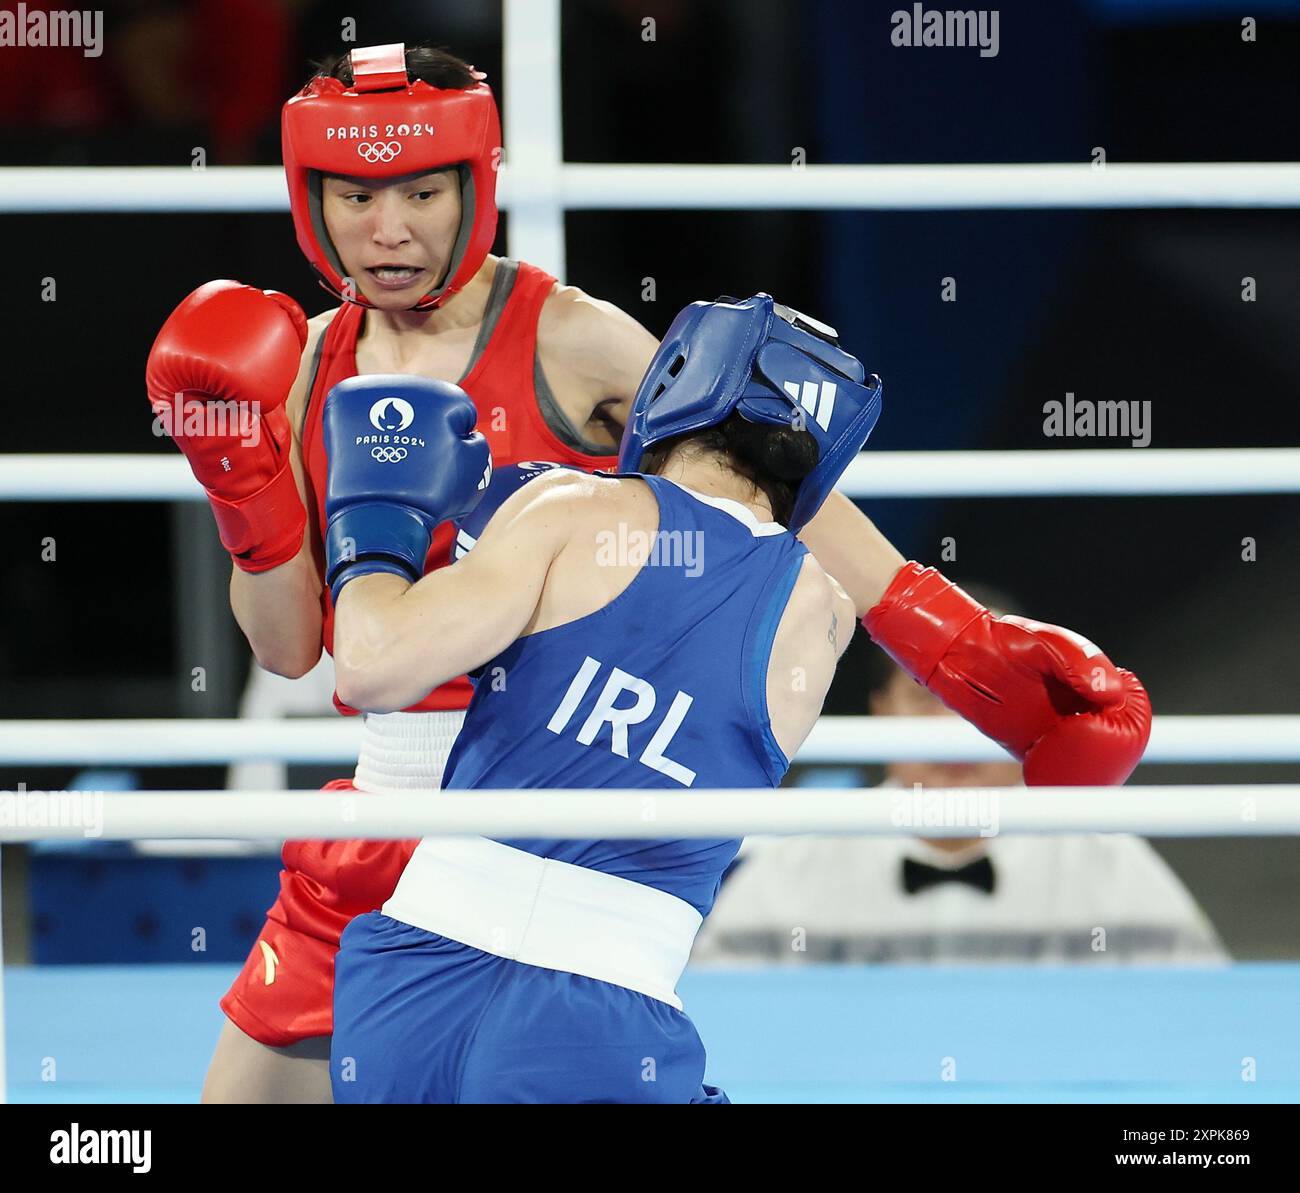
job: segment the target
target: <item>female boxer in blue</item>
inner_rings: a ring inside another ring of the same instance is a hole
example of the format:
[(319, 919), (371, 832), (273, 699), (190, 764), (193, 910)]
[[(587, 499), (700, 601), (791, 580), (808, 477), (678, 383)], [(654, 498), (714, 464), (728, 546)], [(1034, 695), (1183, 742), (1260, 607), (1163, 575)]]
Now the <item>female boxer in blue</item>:
[[(795, 538), (865, 441), (880, 412), (880, 382), (835, 344), (833, 331), (762, 296), (691, 305), (676, 319), (639, 389), (614, 478), (547, 469), (509, 495), (463, 559), (420, 580), (432, 529), (446, 519), (469, 521), (490, 474), (487, 445), (473, 430), (474, 407), (454, 385), (415, 377), (356, 377), (332, 390), (325, 414), (330, 465), (326, 549), (337, 613), (335, 652), (340, 697), (356, 708), (381, 711), (405, 707), (445, 677), (482, 668), (474, 697), (446, 768), (446, 789), (775, 787), (814, 721), (855, 623), (853, 602)], [(704, 1084), (705, 1052), (674, 988), (739, 840), (424, 839), (385, 905), (348, 926), (337, 961), (331, 1074), (337, 1102), (725, 1102), (725, 1094)]]

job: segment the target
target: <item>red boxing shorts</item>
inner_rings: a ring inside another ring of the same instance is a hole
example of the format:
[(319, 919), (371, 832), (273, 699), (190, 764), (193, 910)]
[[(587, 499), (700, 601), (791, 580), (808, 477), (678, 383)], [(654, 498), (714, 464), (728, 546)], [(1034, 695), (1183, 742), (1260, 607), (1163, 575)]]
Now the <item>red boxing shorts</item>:
[[(326, 840), (286, 841), (282, 850), (281, 892), (267, 914), (266, 922), (240, 973), (220, 1004), (227, 1017), (248, 1036), (268, 1046), (283, 1047), (308, 1038), (332, 1035), (335, 958), (343, 930), (356, 916), (379, 909), (391, 894), (418, 841)], [(326, 792), (357, 791), (350, 779), (330, 781), (322, 790)]]

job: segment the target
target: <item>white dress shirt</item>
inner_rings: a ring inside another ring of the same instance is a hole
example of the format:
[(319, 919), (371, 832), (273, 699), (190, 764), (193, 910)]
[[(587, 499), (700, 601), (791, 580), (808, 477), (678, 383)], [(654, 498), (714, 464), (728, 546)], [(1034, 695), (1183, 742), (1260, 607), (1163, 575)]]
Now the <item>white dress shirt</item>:
[[(691, 963), (923, 962), (1092, 963), (1218, 963), (1230, 960), (1211, 923), (1171, 869), (1144, 839), (1128, 835), (1091, 834), (1055, 836), (1001, 836), (984, 839), (955, 854), (916, 838), (874, 836), (749, 838), (697, 938)], [(944, 870), (955, 870), (986, 856), (993, 867), (993, 893), (949, 879), (907, 894), (903, 880), (905, 858)]]

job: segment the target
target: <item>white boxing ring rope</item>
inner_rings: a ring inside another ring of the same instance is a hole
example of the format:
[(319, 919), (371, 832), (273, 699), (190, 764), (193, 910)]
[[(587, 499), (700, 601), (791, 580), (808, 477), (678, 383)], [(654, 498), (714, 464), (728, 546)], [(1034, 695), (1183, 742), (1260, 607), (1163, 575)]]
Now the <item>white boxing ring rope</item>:
[(0, 842), (59, 838), (104, 840), (226, 838), (398, 839), (451, 835), (485, 835), (497, 838), (702, 838), (815, 833), (965, 837), (981, 835), (1121, 832), (1152, 836), (1226, 836), (1300, 835), (1300, 784), (1183, 786), (816, 790), (774, 791), (770, 789), (648, 790), (409, 791), (392, 793), (163, 791), (139, 793), (29, 792), (0, 794)]
[[(1300, 206), (1300, 163), (1107, 163), (1103, 168), (1086, 162), (990, 164), (613, 164), (554, 162), (537, 151), (543, 140), (518, 140), (508, 121), (510, 146), (498, 177), (498, 203), (503, 211), (524, 213), (542, 207), (575, 210), (949, 210), (1183, 208), (1284, 208)], [(282, 169), (271, 166), (238, 167), (139, 166), (133, 167), (0, 167), (0, 213), (277, 212), (290, 208)]]
[[(1120, 449), (865, 452), (851, 463), (836, 487), (849, 498), (933, 497), (1206, 495), (1300, 492), (1300, 448)], [(204, 494), (181, 455), (13, 453), (0, 455), (0, 500), (76, 501), (81, 500), (204, 500)]]
[[(362, 739), (361, 718), (328, 716), (286, 719), (194, 719), (0, 720), (0, 765), (213, 765), (258, 761), (350, 764), (355, 762)], [(879, 763), (902, 758), (912, 761), (1006, 761), (1008, 754), (968, 723), (956, 717), (918, 717), (822, 716), (794, 759), (795, 763)], [(1300, 761), (1300, 715), (1156, 716), (1143, 763), (1279, 763)]]

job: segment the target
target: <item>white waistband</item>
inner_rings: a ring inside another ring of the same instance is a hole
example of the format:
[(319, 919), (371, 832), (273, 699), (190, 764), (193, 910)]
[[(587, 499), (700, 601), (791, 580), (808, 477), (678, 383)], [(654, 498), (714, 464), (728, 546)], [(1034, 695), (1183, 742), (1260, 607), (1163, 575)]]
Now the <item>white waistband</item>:
[(703, 918), (688, 902), (650, 886), (558, 860), (546, 859), (482, 837), (424, 839), (420, 842), (381, 912), (395, 919), (492, 954), (536, 966), (582, 975), (631, 989), (681, 1009), (675, 990)]
[(362, 739), (354, 780), (356, 789), (366, 792), (440, 788), (447, 758), (464, 719), (464, 710), (367, 714), (364, 719)]

